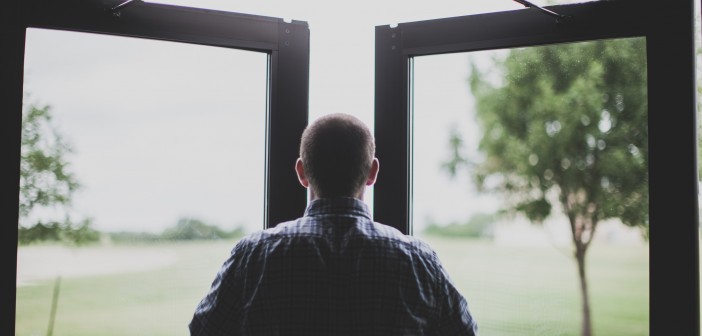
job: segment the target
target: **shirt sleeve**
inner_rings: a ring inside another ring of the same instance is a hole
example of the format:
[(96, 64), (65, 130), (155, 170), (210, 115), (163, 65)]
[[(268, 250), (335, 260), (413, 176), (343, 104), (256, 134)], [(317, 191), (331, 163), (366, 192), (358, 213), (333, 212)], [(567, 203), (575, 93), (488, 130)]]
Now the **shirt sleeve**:
[(478, 328), (477, 324), (469, 310), (467, 301), (463, 295), (458, 291), (449, 275), (434, 253), (436, 263), (440, 276), (440, 288), (439, 308), (438, 335), (474, 336), (478, 336)]
[(192, 319), (189, 325), (190, 335), (195, 336), (206, 335), (210, 336), (219, 335), (236, 335), (231, 332), (239, 329), (239, 317), (241, 310), (241, 292), (235, 284), (238, 280), (238, 275), (244, 248), (244, 244), (241, 240), (234, 248), (229, 257), (223, 264), (216, 276), (208, 292), (197, 306)]

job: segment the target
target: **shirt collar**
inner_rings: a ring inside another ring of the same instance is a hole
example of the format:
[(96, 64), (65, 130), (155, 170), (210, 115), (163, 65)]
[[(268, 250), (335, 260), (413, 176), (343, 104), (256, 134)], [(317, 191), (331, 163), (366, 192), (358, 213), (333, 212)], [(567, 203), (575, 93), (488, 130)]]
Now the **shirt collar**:
[(310, 202), (305, 212), (305, 216), (336, 215), (347, 215), (368, 217), (368, 219), (372, 219), (369, 209), (366, 203), (359, 199), (348, 197), (336, 197), (334, 198), (321, 198), (313, 200)]

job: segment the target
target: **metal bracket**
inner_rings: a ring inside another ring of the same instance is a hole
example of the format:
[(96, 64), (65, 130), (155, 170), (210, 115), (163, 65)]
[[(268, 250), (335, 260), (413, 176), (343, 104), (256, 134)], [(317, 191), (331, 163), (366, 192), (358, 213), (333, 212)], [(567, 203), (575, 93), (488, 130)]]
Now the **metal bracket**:
[(133, 4), (138, 2), (142, 2), (142, 0), (127, 0), (113, 7), (106, 8), (106, 12), (107, 11), (114, 17), (119, 18), (121, 15), (121, 10)]
[(562, 15), (545, 8), (541, 7), (530, 2), (526, 0), (512, 0), (519, 3), (527, 7), (535, 8), (545, 14), (555, 18), (557, 24), (566, 21), (571, 18), (570, 16)]

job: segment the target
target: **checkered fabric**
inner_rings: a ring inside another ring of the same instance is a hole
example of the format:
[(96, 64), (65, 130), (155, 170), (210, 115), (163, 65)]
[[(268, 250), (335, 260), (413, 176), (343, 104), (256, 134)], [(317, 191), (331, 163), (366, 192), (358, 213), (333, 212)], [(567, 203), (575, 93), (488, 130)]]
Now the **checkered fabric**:
[(457, 290), (434, 252), (427, 244), (416, 238), (404, 235), (392, 227), (373, 222), (365, 202), (352, 198), (314, 199), (306, 209), (304, 217), (249, 235), (238, 242), (216, 276), (209, 291), (199, 304), (189, 325), (191, 335), (383, 335), (477, 335), (477, 325), (469, 312), (466, 300)]

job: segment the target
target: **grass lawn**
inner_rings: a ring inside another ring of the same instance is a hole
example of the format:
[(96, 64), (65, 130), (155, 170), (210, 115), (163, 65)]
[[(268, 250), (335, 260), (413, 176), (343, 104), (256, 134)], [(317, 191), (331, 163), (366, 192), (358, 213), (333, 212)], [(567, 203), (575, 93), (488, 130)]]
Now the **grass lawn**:
[[(434, 247), (456, 285), (468, 300), (469, 306), (480, 327), (481, 336), (502, 335), (565, 335), (580, 336), (581, 304), (576, 262), (569, 252), (569, 247), (557, 247), (550, 246), (498, 247), (486, 241), (467, 241), (462, 239), (426, 238), (428, 242)], [(648, 335), (649, 317), (648, 246), (618, 246), (592, 245), (587, 258), (594, 335)]]
[[(217, 271), (233, 246), (233, 242), (199, 243), (158, 244), (147, 247), (158, 251), (165, 249), (175, 253), (177, 262), (148, 271), (62, 279), (53, 336), (78, 336), (171, 335), (189, 335), (187, 326), (197, 303), (206, 292)], [(17, 302), (16, 335), (46, 335), (54, 281), (50, 280), (29, 286), (22, 286), (17, 289)], [(146, 249), (143, 245), (138, 249)]]
[[(502, 335), (579, 335), (580, 321), (580, 303), (575, 260), (552, 247), (497, 247), (487, 242), (442, 238), (427, 238), (434, 247), (457, 286), (467, 297), (471, 311), (480, 325), (481, 336)], [(204, 242), (139, 246), (140, 249), (168, 250), (175, 254), (176, 262), (149, 270), (103, 275), (62, 278), (58, 307), (53, 335), (89, 336), (129, 335), (170, 336), (189, 335), (187, 327), (196, 304), (206, 292), (215, 274), (233, 246), (232, 242), (202, 243)], [(593, 321), (595, 335), (648, 335), (648, 247), (619, 247), (594, 245), (588, 255)], [(47, 280), (17, 288), (17, 312), (16, 335), (46, 335), (54, 281)]]

